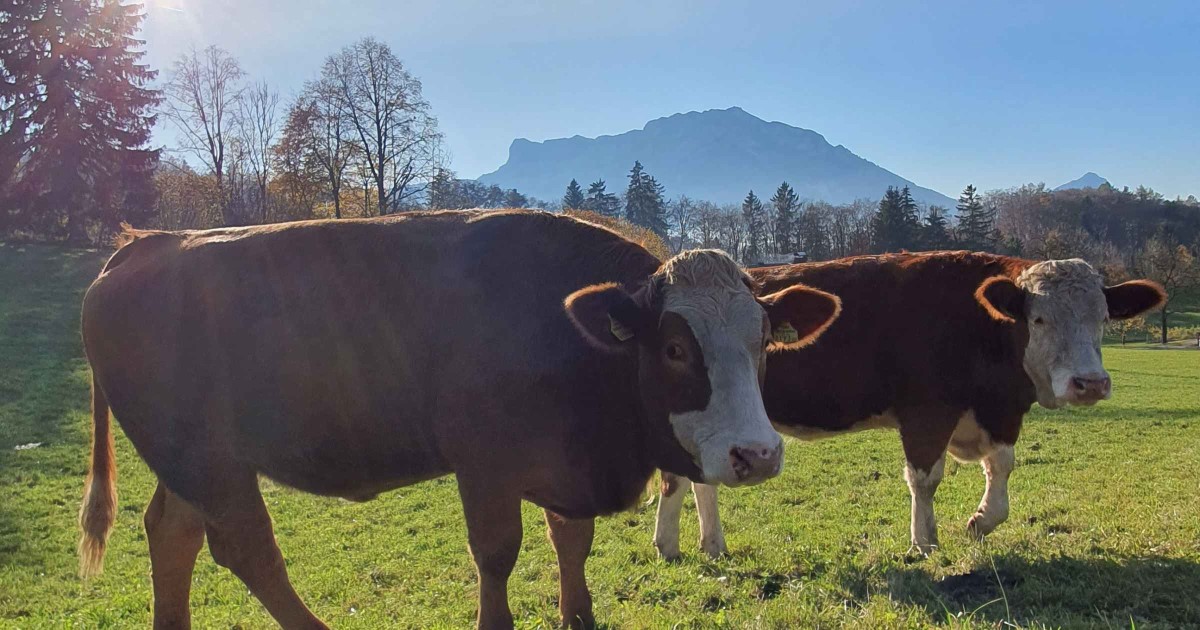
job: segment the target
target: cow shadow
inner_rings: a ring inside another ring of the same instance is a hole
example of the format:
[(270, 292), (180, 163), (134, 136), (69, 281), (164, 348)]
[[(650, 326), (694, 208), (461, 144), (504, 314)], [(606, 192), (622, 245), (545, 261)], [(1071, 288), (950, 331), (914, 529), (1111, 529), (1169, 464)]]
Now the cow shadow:
[[(999, 627), (1003, 625), (1063, 627), (1095, 626), (1136, 627), (1197, 627), (1200, 620), (1200, 561), (1158, 556), (1110, 556), (1101, 558), (1060, 556), (1047, 559), (1032, 559), (1010, 554), (996, 554), (992, 564), (968, 572), (937, 578), (919, 564), (892, 568), (884, 572), (891, 598), (925, 608), (931, 619), (942, 622), (971, 621)], [(867, 576), (850, 574), (843, 579), (843, 588), (865, 603), (870, 591)]]

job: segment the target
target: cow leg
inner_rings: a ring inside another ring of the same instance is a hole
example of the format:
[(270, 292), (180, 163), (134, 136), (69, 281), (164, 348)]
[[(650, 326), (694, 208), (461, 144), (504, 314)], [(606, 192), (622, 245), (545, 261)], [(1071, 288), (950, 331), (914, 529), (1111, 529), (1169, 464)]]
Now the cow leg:
[(522, 536), (520, 497), (504, 489), (505, 484), (495, 481), (469, 480), (459, 475), (459, 488), (466, 521), (469, 547), (478, 572), (479, 588), (479, 604), (477, 626), (480, 630), (498, 630), (513, 628), (513, 618), (508, 605), (507, 582), (518, 557)]
[(980, 540), (1008, 518), (1009, 506), (1007, 483), (1015, 463), (1014, 450), (1012, 445), (998, 444), (981, 461), (986, 480), (986, 489), (978, 509), (968, 522), (968, 533), (973, 539)]
[(716, 558), (726, 553), (727, 551), (718, 509), (718, 490), (717, 486), (695, 483), (693, 489), (698, 512), (701, 535), (701, 546), (704, 552), (712, 558)]
[(940, 458), (927, 469), (921, 469), (909, 460), (906, 465), (905, 478), (910, 489), (911, 501), (911, 516), (910, 531), (912, 547), (921, 553), (926, 555), (934, 551), (938, 546), (936, 522), (933, 506), (934, 495), (943, 475), (944, 465), (944, 458)]
[(145, 513), (144, 521), (151, 558), (153, 590), (153, 627), (157, 630), (190, 628), (190, 611), (189, 602), (191, 581), (196, 559), (204, 541), (204, 521), (202, 515), (191, 506), (169, 491), (160, 482)]
[(596, 626), (592, 611), (592, 601), (586, 581), (585, 565), (592, 546), (594, 530), (594, 519), (567, 519), (546, 509), (545, 514), (551, 541), (556, 551), (559, 569), (560, 590), (559, 607), (564, 626), (574, 629), (589, 629)]
[(218, 564), (231, 570), (249, 589), (283, 629), (316, 629), (327, 630), (327, 626), (312, 614), (294, 590), (288, 577), (284, 560), (275, 539), (271, 522), (254, 474), (248, 474), (223, 503), (220, 515), (207, 515), (206, 531), (212, 556)]
[(653, 541), (659, 554), (664, 560), (671, 561), (677, 560), (680, 556), (680, 523), (681, 511), (687, 486), (692, 484), (688, 479), (663, 471), (661, 477), (660, 499), (656, 515), (656, 523)]
[(933, 506), (935, 492), (943, 477), (945, 453), (956, 423), (957, 414), (926, 410), (919, 414), (899, 414), (901, 437), (906, 459), (905, 477), (911, 493), (911, 515), (910, 530), (912, 547), (926, 556), (938, 547), (937, 527)]

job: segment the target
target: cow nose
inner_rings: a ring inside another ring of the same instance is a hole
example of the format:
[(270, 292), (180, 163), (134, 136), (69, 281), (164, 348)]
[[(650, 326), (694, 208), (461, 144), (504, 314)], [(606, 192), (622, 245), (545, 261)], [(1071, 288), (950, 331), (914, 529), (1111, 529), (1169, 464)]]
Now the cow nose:
[(1106, 398), (1109, 394), (1111, 390), (1111, 378), (1107, 375), (1100, 375), (1098, 376), (1077, 376), (1072, 378), (1072, 385), (1074, 389), (1075, 398), (1079, 400), (1092, 402)]
[(782, 466), (783, 444), (780, 440), (775, 446), (762, 444), (743, 446), (736, 446), (730, 449), (730, 463), (739, 482), (743, 484), (752, 484), (764, 481), (779, 474)]

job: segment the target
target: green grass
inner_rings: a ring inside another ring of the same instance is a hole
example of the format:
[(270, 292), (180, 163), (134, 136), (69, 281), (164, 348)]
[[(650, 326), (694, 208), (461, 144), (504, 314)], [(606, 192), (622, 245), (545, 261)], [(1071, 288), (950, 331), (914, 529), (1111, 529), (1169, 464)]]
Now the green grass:
[[(721, 493), (731, 556), (712, 562), (700, 555), (690, 498), (684, 516), (685, 560), (670, 565), (657, 560), (651, 543), (652, 508), (601, 520), (588, 573), (600, 622), (621, 628), (968, 627), (1026, 626), (1139, 628), (1197, 626), (1200, 614), (1200, 352), (1108, 348), (1105, 355), (1116, 386), (1115, 398), (1095, 408), (1031, 414), (1017, 449), (1017, 467), (1011, 483), (1012, 517), (982, 545), (968, 542), (963, 529), (984, 488), (978, 467), (950, 464), (936, 500), (943, 550), (922, 561), (908, 557), (908, 501), (898, 437), (890, 432), (865, 433), (817, 443), (791, 443), (783, 477), (759, 487)], [(103, 575), (86, 583), (76, 578), (76, 514), (86, 469), (88, 382), (77, 327), (79, 299), (105, 255), (39, 246), (0, 245), (0, 628), (104, 628), (149, 627), (150, 567), (140, 518), (155, 481), (123, 435), (118, 438), (120, 509)], [(263, 482), (294, 584), (317, 614), (337, 628), (468, 627), (474, 612), (474, 572), (466, 551), (461, 512), (452, 478), (394, 491), (364, 505), (313, 497)], [(527, 505), (525, 542), (510, 584), (512, 606), (521, 627), (552, 627), (557, 623), (555, 562), (537, 509)], [(191, 598), (197, 627), (273, 628), (269, 617), (239, 582), (202, 552)], [(37, 442), (41, 447), (16, 451), (15, 446)]]

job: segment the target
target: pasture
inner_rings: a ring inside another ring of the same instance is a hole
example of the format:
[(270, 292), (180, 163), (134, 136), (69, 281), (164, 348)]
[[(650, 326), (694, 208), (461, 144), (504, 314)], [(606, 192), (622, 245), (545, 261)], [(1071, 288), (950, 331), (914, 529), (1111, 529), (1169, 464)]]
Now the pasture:
[[(978, 466), (949, 463), (935, 503), (943, 549), (926, 559), (907, 555), (909, 503), (898, 436), (890, 432), (867, 432), (818, 443), (789, 442), (785, 473), (764, 486), (723, 492), (721, 505), (731, 555), (714, 561), (700, 554), (691, 498), (684, 513), (684, 559), (676, 564), (659, 561), (652, 546), (653, 506), (599, 520), (588, 572), (598, 621), (619, 628), (928, 627), (1176, 627), (1200, 624), (1200, 352), (1107, 348), (1105, 360), (1114, 380), (1114, 399), (1089, 410), (1035, 411), (1027, 418), (1011, 483), (1012, 515), (984, 544), (969, 543), (963, 530), (984, 488)], [(84, 583), (76, 576), (77, 514), (88, 453), (88, 374), (78, 334), (79, 301), (107, 253), (0, 243), (0, 627), (148, 628), (151, 593), (147, 552), (141, 517), (155, 480), (118, 431), (119, 512), (102, 576)], [(448, 477), (386, 494), (364, 505), (315, 497), (262, 481), (295, 588), (316, 613), (336, 628), (467, 627), (474, 621), (475, 579), (454, 481)], [(520, 627), (556, 627), (557, 570), (539, 510), (526, 504), (523, 550), (510, 582), (511, 603)], [(271, 628), (274, 624), (238, 580), (201, 553), (191, 601), (196, 627)]]

